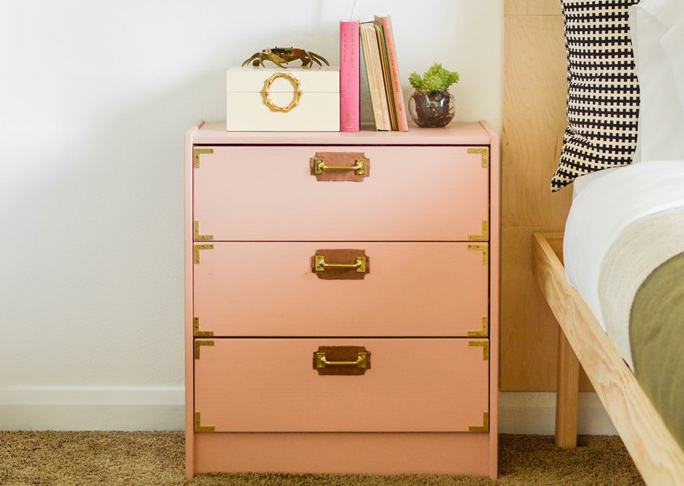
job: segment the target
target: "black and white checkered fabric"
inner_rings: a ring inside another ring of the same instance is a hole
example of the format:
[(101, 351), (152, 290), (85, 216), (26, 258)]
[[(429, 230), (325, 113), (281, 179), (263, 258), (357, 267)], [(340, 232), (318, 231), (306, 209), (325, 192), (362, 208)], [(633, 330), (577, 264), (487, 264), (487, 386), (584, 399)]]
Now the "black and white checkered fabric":
[(639, 87), (636, 74), (629, 25), (629, 7), (640, 0), (562, 0), (568, 68), (568, 93), (567, 100), (568, 126), (563, 137), (563, 145), (559, 166), (551, 181), (551, 188), (554, 192), (571, 183), (578, 176), (603, 169), (627, 165), (632, 162), (637, 140), (639, 108)]

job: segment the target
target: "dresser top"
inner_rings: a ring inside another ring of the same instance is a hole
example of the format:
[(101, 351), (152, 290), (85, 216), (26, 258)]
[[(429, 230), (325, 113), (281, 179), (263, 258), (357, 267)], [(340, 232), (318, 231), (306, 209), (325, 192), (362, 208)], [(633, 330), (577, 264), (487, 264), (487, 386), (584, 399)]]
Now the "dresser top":
[(186, 133), (192, 143), (202, 145), (229, 144), (280, 145), (486, 145), (491, 143), (496, 136), (490, 126), (485, 122), (452, 123), (449, 127), (426, 129), (411, 125), (408, 132), (386, 131), (375, 131), (371, 129), (363, 129), (358, 132), (227, 132), (224, 123), (208, 123), (200, 122)]

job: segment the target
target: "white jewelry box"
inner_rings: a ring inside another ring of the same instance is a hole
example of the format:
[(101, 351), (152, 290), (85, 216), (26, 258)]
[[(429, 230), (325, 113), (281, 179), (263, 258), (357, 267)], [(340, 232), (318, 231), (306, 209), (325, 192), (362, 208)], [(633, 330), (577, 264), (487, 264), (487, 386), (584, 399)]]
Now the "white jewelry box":
[(281, 68), (273, 67), (250, 67), (231, 68), (227, 72), (227, 100), (226, 125), (227, 131), (339, 131), (339, 66)]

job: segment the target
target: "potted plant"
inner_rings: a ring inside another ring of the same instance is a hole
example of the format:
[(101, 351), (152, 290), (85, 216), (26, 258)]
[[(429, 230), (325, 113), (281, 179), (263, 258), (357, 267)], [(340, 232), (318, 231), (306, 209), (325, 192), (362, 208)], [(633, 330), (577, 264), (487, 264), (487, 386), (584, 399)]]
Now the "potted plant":
[(409, 111), (414, 122), (421, 127), (443, 127), (449, 124), (455, 115), (455, 101), (448, 88), (459, 81), (459, 74), (455, 71), (450, 71), (444, 68), (439, 63), (435, 63), (421, 76), (414, 72), (410, 74), (409, 79), (410, 84), (415, 90), (409, 100)]

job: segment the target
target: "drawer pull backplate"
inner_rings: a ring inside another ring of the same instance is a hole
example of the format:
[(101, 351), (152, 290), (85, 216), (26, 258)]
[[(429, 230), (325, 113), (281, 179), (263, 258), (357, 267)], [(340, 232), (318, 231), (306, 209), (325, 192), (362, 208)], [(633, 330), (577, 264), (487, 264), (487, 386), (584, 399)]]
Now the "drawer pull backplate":
[(317, 181), (358, 182), (362, 182), (366, 178), (370, 176), (370, 159), (362, 152), (317, 152), (309, 159), (310, 173), (315, 177)]
[(363, 375), (367, 369), (370, 369), (370, 353), (363, 347), (348, 346), (332, 347), (319, 347), (318, 351), (313, 353), (313, 368), (321, 375)]
[(363, 280), (370, 271), (370, 263), (368, 257), (363, 249), (317, 249), (311, 259), (311, 267), (312, 271), (319, 279), (330, 280)]

